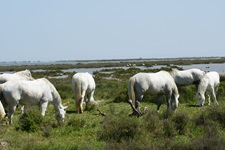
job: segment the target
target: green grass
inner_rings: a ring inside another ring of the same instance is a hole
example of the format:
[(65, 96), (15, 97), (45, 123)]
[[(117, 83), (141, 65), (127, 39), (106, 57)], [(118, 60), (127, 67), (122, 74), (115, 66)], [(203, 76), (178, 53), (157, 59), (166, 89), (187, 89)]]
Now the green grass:
[[(28, 131), (17, 127), (20, 126), (22, 116), (18, 110), (17, 111), (14, 117), (14, 125), (1, 125), (0, 135), (0, 142), (7, 142), (7, 145), (12, 149), (110, 149), (110, 147), (117, 149), (128, 149), (132, 148), (139, 149), (148, 148), (163, 149), (167, 148), (169, 149), (180, 148), (184, 149), (192, 147), (193, 142), (199, 149), (203, 149), (200, 144), (209, 142), (213, 142), (207, 147), (211, 149), (218, 148), (216, 140), (220, 141), (221, 148), (225, 144), (224, 135), (224, 130), (225, 126), (224, 121), (224, 110), (225, 102), (220, 102), (220, 106), (205, 106), (200, 108), (187, 106), (187, 104), (181, 103), (175, 113), (173, 112), (168, 116), (166, 113), (166, 104), (162, 105), (159, 113), (156, 112), (156, 106), (154, 103), (142, 102), (140, 107), (148, 107), (148, 112), (139, 118), (127, 116), (132, 112), (130, 106), (126, 103), (123, 102), (117, 103), (107, 100), (102, 100), (96, 108), (99, 109), (107, 115), (106, 117), (101, 116), (96, 110), (86, 111), (82, 114), (75, 114), (73, 111), (74, 107), (67, 108), (70, 113), (66, 113), (66, 122), (62, 125), (57, 125), (54, 115), (54, 110), (52, 105), (49, 105), (49, 108), (42, 122), (32, 123), (37, 125), (36, 130)], [(71, 98), (65, 101), (72, 106), (74, 102)]]
[[(79, 149), (95, 150), (108, 149), (112, 150), (115, 149), (119, 150), (130, 149), (217, 149), (223, 149), (225, 145), (225, 94), (225, 84), (221, 82), (218, 93), (219, 106), (214, 106), (212, 102), (209, 107), (207, 104), (203, 107), (196, 107), (197, 103), (195, 96), (195, 86), (179, 87), (180, 95), (179, 104), (177, 112), (167, 111), (165, 101), (160, 108), (159, 112), (156, 111), (156, 98), (146, 94), (143, 100), (140, 104), (141, 108), (148, 107), (147, 113), (140, 117), (129, 117), (132, 111), (129, 105), (126, 101), (128, 100), (127, 91), (128, 79), (139, 70), (131, 69), (125, 70), (117, 69), (112, 74), (112, 79), (103, 78), (110, 76), (97, 72), (95, 73), (96, 89), (94, 98), (99, 103), (94, 107), (91, 106), (86, 109), (83, 114), (75, 114), (75, 102), (72, 90), (71, 81), (72, 74), (68, 72), (69, 78), (65, 79), (50, 79), (61, 95), (63, 104), (68, 106), (64, 124), (57, 124), (55, 117), (53, 104), (49, 103), (45, 118), (40, 115), (38, 109), (32, 109), (27, 115), (21, 115), (20, 108), (16, 110), (13, 120), (13, 125), (0, 124), (0, 149), (17, 149), (51, 150), (56, 149), (64, 150)], [(43, 77), (47, 73), (33, 73), (33, 77)], [(51, 71), (51, 76), (55, 76), (58, 72)], [(105, 117), (99, 114), (98, 109), (106, 115)]]

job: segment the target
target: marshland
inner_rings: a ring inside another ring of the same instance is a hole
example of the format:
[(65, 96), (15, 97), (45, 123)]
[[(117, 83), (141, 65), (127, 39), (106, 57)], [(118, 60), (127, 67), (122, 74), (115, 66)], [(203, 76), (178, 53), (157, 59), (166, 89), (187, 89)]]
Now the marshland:
[[(49, 103), (45, 117), (42, 117), (38, 109), (32, 109), (22, 115), (20, 109), (20, 104), (14, 115), (14, 122), (12, 125), (6, 124), (7, 118), (4, 119), (0, 126), (0, 149), (32, 149), (36, 150), (57, 149), (78, 149), (87, 149), (91, 150), (108, 149), (112, 150), (115, 149), (172, 149), (223, 149), (225, 145), (225, 85), (222, 78), (217, 95), (219, 105), (207, 105), (207, 101), (203, 107), (198, 107), (196, 96), (196, 89), (194, 85), (178, 87), (180, 95), (178, 108), (175, 112), (171, 111), (166, 111), (166, 102), (163, 103), (158, 113), (156, 109), (156, 97), (146, 94), (140, 104), (141, 109), (147, 106), (147, 111), (141, 117), (129, 116), (133, 111), (127, 102), (128, 98), (128, 81), (130, 77), (139, 72), (156, 72), (162, 70), (170, 71), (172, 68), (185, 69), (185, 66), (204, 64), (207, 71), (214, 71), (210, 66), (211, 64), (218, 65), (225, 63), (225, 58), (221, 57), (213, 57), (211, 58), (188, 58), (166, 59), (137, 59), (86, 61), (81, 61), (77, 63), (71, 62), (64, 62), (48, 64), (33, 64), (11, 65), (4, 65), (0, 66), (0, 72), (14, 72), (26, 69), (29, 69), (35, 79), (45, 77), (55, 86), (61, 97), (63, 105), (68, 106), (64, 123), (59, 124), (55, 121), (53, 104)], [(96, 88), (94, 96), (97, 105), (88, 105), (82, 114), (77, 114), (75, 110), (75, 101), (71, 81), (73, 75), (80, 69), (87, 70), (90, 68), (96, 83)], [(222, 69), (220, 73), (224, 73)]]

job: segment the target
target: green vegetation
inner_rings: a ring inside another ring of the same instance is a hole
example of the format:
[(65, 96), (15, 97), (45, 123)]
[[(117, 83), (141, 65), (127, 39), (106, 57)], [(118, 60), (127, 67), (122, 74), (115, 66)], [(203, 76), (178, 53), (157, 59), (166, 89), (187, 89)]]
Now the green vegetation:
[[(225, 83), (221, 82), (218, 93), (218, 99), (219, 105), (215, 106), (212, 102), (209, 107), (207, 104), (203, 107), (197, 107), (197, 102), (195, 96), (196, 90), (195, 86), (179, 87), (180, 97), (179, 102), (179, 106), (176, 112), (166, 111), (166, 104), (161, 105), (160, 112), (156, 112), (156, 98), (146, 94), (143, 100), (140, 104), (141, 107), (148, 107), (147, 112), (142, 116), (138, 118), (128, 116), (132, 111), (128, 103), (127, 87), (129, 77), (141, 71), (140, 69), (132, 68), (127, 70), (121, 69), (117, 69), (103, 70), (99, 72), (95, 72), (96, 89), (94, 97), (99, 105), (87, 107), (83, 114), (75, 114), (75, 102), (71, 84), (72, 75), (76, 72), (70, 73), (61, 72), (61, 65), (58, 70), (52, 69), (45, 72), (31, 72), (34, 78), (63, 75), (68, 75), (68, 78), (48, 78), (55, 85), (61, 96), (64, 105), (68, 105), (67, 112), (64, 124), (57, 124), (55, 117), (53, 105), (50, 102), (46, 113), (46, 117), (42, 117), (37, 109), (30, 109), (28, 113), (21, 115), (20, 106), (15, 112), (12, 125), (0, 124), (0, 149), (51, 150), (64, 150), (71, 149), (77, 150), (82, 149), (93, 150), (110, 149), (110, 150), (139, 149), (224, 149), (225, 143)], [(162, 69), (170, 70), (173, 66), (169, 66)], [(101, 116), (97, 109), (107, 115)], [(155, 71), (159, 70), (144, 70), (144, 72)]]

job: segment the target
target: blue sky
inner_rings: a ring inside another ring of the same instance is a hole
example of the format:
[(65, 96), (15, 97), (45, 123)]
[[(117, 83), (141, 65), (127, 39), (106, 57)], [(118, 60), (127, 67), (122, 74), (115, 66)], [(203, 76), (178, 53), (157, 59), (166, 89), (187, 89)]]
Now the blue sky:
[(40, 0), (36, 1), (26, 0), (2, 0), (0, 4), (0, 61), (44, 61), (67, 60), (111, 59), (142, 58), (165, 58), (188, 57), (196, 57), (225, 56), (225, 0), (220, 0), (143, 0), (139, 1), (135, 0), (113, 0), (109, 1), (103, 0)]

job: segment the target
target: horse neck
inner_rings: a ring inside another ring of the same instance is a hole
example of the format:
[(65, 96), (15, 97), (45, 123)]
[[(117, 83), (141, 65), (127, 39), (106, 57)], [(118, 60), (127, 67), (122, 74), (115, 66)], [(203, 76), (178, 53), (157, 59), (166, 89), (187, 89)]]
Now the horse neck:
[(208, 82), (207, 78), (203, 78), (200, 82), (198, 88), (198, 93), (204, 94), (207, 88)]
[(173, 93), (171, 93), (175, 96), (180, 94), (179, 93), (177, 86), (175, 84), (175, 87), (173, 89)]
[(58, 110), (60, 108), (58, 107), (62, 105), (61, 102), (62, 104), (61, 98), (59, 94), (53, 85), (50, 83), (50, 87), (52, 92), (53, 101), (52, 101), (55, 108), (56, 109)]
[(169, 72), (170, 74), (174, 79), (174, 77), (177, 73), (177, 70), (176, 69), (173, 69)]

